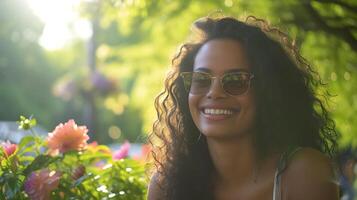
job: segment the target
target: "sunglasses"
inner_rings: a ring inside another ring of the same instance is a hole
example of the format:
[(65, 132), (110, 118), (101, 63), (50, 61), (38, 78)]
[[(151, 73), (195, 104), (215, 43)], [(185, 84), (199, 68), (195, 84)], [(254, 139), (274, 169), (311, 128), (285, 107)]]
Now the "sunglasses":
[(226, 93), (230, 95), (241, 95), (247, 92), (250, 87), (250, 83), (254, 76), (253, 74), (246, 72), (236, 72), (224, 74), (222, 77), (215, 77), (208, 73), (202, 72), (181, 72), (180, 75), (183, 81), (185, 89), (188, 92), (195, 95), (200, 95), (205, 94), (209, 91), (213, 81), (213, 79), (219, 78), (221, 86)]

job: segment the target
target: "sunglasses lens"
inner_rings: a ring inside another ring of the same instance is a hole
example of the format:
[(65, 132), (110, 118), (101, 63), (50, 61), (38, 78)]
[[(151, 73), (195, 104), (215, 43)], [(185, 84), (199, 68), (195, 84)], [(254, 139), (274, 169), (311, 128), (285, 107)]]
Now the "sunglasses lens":
[(249, 83), (250, 79), (249, 74), (229, 74), (225, 75), (222, 81), (223, 85), (223, 89), (228, 93), (232, 95), (239, 95), (244, 93), (248, 90), (249, 86)]
[(186, 73), (181, 73), (181, 77), (183, 81), (185, 90), (188, 92), (189, 92), (191, 87), (192, 77), (193, 74), (192, 73), (188, 73), (184, 72)]
[(190, 91), (190, 93), (195, 94), (203, 94), (207, 92), (208, 92), (209, 89), (211, 84), (211, 78), (206, 74), (201, 73), (197, 72), (198, 73), (193, 73), (192, 76)]

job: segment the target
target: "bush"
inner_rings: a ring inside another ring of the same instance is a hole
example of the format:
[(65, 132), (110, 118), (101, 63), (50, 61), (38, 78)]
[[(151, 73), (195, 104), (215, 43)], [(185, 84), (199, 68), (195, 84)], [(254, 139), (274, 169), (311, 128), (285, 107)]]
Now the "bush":
[(38, 136), (33, 132), (32, 128), (37, 122), (33, 119), (27, 119), (22, 116), (19, 122), (21, 128), (29, 131), (29, 135), (21, 139), (20, 144), (11, 144), (10, 142), (2, 143), (0, 147), (0, 199), (14, 199), (18, 200), (25, 199), (105, 199), (138, 200), (145, 199), (147, 188), (146, 189), (147, 180), (145, 174), (145, 165), (138, 161), (128, 158), (127, 156), (129, 146), (125, 145), (117, 152), (113, 154), (107, 146), (94, 143), (87, 144), (88, 136), (86, 126), (77, 126), (73, 120), (69, 120), (67, 123), (58, 125), (54, 131), (48, 134), (48, 138), (42, 138)]

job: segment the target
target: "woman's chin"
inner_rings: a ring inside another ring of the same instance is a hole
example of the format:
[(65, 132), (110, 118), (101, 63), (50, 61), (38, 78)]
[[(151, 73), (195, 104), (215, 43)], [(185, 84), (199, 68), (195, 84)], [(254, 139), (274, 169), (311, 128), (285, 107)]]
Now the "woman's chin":
[(231, 132), (222, 132), (222, 129), (214, 131), (216, 130), (203, 131), (202, 134), (207, 138), (205, 139), (212, 140), (222, 141), (226, 140), (231, 141), (237, 139), (241, 139), (251, 134), (240, 132), (235, 132), (237, 131)]

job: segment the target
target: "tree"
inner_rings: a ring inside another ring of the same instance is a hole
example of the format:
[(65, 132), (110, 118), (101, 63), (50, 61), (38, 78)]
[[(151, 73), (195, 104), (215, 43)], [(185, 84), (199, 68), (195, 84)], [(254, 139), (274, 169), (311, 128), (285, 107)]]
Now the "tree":
[(51, 96), (51, 84), (56, 74), (56, 70), (47, 62), (46, 56), (37, 42), (42, 31), (43, 25), (32, 13), (26, 4), (20, 0), (6, 0), (0, 2), (0, 95), (0, 120), (18, 120), (19, 116), (23, 114), (28, 116), (34, 113), (38, 118), (41, 124), (48, 128), (57, 123), (53, 114), (57, 112), (61, 109), (61, 103)]

